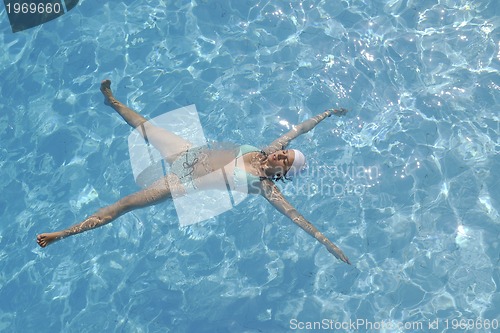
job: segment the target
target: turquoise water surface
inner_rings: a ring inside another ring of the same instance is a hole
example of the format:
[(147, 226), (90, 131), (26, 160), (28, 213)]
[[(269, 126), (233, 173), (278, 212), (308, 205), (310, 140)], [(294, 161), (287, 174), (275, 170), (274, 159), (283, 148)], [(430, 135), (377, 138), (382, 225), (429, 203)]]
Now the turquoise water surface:
[[(12, 34), (4, 7), (0, 7), (0, 167), (0, 263), (0, 332), (475, 332), (500, 332), (500, 167), (499, 114), (500, 92), (500, 5), (499, 1), (393, 0), (229, 1), (97, 1), (81, 0), (77, 7), (53, 22)], [(139, 189), (132, 175), (127, 143), (131, 129), (104, 103), (98, 86), (103, 78), (110, 78), (116, 96), (149, 119), (185, 105), (195, 104), (207, 139), (264, 146), (296, 124), (331, 107), (349, 108), (346, 118), (329, 118), (291, 144), (309, 158), (309, 172), (298, 180), (279, 185), (286, 197), (309, 221), (344, 250), (353, 266), (338, 262), (326, 249), (259, 197), (250, 197), (234, 209), (205, 222), (180, 229), (173, 204), (167, 203), (129, 213), (108, 226), (63, 240), (42, 250), (35, 242), (38, 233), (62, 229)]]

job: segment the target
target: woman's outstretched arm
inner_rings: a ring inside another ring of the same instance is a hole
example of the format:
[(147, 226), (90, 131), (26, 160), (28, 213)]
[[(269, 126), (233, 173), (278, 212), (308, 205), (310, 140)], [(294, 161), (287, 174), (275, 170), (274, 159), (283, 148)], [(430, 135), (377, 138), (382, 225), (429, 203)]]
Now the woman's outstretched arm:
[(338, 110), (336, 109), (330, 109), (297, 125), (293, 127), (293, 129), (283, 135), (274, 141), (267, 147), (263, 151), (267, 154), (271, 154), (279, 150), (285, 149), (290, 142), (290, 141), (303, 134), (311, 130), (319, 123), (326, 118), (334, 114), (338, 116), (341, 116), (347, 113), (346, 109), (342, 108)]
[(287, 201), (274, 183), (270, 180), (265, 180), (260, 182), (261, 190), (261, 194), (280, 212), (291, 219), (296, 224), (326, 247), (328, 251), (334, 255), (338, 259), (348, 264), (351, 264), (346, 255), (332, 242), (327, 238), (313, 225), (309, 222)]
[(170, 175), (158, 180), (146, 189), (140, 191), (125, 197), (113, 204), (102, 208), (98, 211), (81, 222), (66, 229), (60, 231), (48, 233), (44, 233), (37, 236), (37, 242), (42, 248), (54, 242), (73, 235), (103, 226), (113, 221), (117, 218), (126, 213), (136, 209), (156, 204), (165, 200), (171, 197), (171, 186), (177, 183), (174, 179), (169, 179)]

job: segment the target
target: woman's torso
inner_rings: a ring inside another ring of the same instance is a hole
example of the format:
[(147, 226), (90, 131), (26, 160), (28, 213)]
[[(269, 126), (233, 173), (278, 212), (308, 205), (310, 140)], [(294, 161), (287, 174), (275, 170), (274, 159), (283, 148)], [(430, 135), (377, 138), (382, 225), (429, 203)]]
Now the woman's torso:
[(199, 189), (211, 189), (215, 188), (226, 190), (228, 185), (230, 189), (245, 192), (251, 192), (252, 188), (258, 185), (261, 176), (261, 171), (259, 167), (260, 161), (263, 157), (260, 149), (249, 145), (243, 145), (233, 149), (209, 149), (201, 150), (198, 156), (198, 160), (194, 167), (193, 174), (193, 178)]

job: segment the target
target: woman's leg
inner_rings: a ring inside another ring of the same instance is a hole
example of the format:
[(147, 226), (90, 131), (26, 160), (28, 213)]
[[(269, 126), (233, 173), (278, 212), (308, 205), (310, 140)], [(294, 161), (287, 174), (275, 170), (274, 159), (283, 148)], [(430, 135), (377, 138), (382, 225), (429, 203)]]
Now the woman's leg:
[(154, 147), (159, 150), (161, 154), (170, 164), (178, 155), (178, 154), (192, 147), (192, 145), (189, 141), (185, 140), (177, 135), (162, 128), (155, 126), (145, 118), (126, 106), (115, 98), (110, 87), (112, 81), (108, 80), (102, 80), (100, 89), (105, 98), (105, 103), (110, 106), (119, 113), (122, 118), (132, 127), (138, 130), (144, 139), (152, 143)]
[(177, 177), (172, 175), (160, 179), (147, 188), (128, 196), (109, 206), (102, 208), (94, 214), (90, 216), (82, 222), (64, 230), (50, 233), (44, 233), (37, 236), (37, 242), (41, 247), (45, 247), (50, 244), (61, 239), (108, 224), (120, 216), (130, 211), (140, 208), (156, 204), (172, 197), (172, 190), (177, 195), (185, 192)]

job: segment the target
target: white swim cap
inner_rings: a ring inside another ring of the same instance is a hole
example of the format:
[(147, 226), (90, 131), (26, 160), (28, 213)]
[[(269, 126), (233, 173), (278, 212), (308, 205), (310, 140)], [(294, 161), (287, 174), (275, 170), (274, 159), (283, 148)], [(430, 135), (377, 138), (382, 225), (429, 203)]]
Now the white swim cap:
[(285, 175), (287, 177), (291, 177), (298, 176), (306, 167), (306, 159), (304, 155), (301, 151), (294, 149), (292, 149), (295, 153), (294, 161), (293, 161), (292, 165)]

